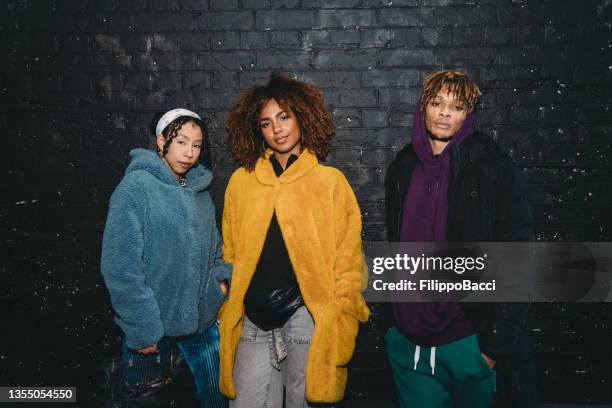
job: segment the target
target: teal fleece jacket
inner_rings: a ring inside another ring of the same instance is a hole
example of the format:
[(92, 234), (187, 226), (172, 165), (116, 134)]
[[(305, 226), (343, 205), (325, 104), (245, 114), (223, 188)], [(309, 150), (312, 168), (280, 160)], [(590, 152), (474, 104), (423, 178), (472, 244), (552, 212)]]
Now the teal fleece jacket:
[(186, 174), (187, 186), (181, 187), (168, 166), (151, 150), (135, 149), (130, 152), (131, 160), (124, 177), (112, 195), (102, 243), (101, 269), (116, 315), (115, 320), (124, 333), (128, 348), (137, 349), (154, 344), (164, 336), (182, 336), (201, 332), (214, 322), (223, 298), (218, 282), (230, 278), (231, 266), (223, 261), (221, 252), (222, 242), (216, 226), (214, 206), (209, 193), (212, 173), (202, 165), (197, 165)]

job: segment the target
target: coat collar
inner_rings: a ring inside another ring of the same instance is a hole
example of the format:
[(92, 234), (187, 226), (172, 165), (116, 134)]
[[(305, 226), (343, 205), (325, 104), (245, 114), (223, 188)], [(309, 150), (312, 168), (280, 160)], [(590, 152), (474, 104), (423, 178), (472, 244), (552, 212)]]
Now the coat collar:
[(280, 184), (288, 184), (294, 182), (306, 174), (319, 164), (316, 155), (306, 149), (302, 152), (296, 161), (282, 173), (280, 177), (277, 177), (269, 158), (273, 153), (271, 149), (267, 149), (265, 153), (265, 157), (259, 158), (255, 167), (255, 174), (258, 181), (263, 184), (272, 186)]
[(131, 160), (125, 174), (138, 170), (143, 170), (151, 174), (165, 184), (181, 189), (192, 190), (196, 192), (203, 191), (209, 187), (213, 178), (212, 172), (201, 164), (199, 164), (191, 169), (186, 173), (187, 187), (181, 187), (169, 167), (160, 159), (156, 153), (149, 149), (137, 148), (130, 151), (130, 156)]

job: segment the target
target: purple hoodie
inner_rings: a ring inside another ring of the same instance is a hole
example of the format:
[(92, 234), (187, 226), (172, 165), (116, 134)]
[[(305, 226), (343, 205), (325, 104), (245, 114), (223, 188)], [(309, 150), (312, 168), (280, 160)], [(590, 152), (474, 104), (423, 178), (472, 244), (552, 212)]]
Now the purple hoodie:
[[(404, 203), (400, 240), (404, 242), (446, 242), (448, 202), (448, 191), (450, 171), (450, 148), (460, 143), (473, 133), (473, 113), (469, 113), (461, 127), (440, 155), (434, 156), (424, 122), (424, 112), (418, 109), (413, 121), (412, 134), (412, 144), (419, 160), (413, 172)], [(414, 303), (394, 303), (392, 307), (398, 328), (412, 341), (417, 344), (430, 347), (443, 345), (472, 334), (475, 332), (458, 304), (453, 302), (438, 302)]]

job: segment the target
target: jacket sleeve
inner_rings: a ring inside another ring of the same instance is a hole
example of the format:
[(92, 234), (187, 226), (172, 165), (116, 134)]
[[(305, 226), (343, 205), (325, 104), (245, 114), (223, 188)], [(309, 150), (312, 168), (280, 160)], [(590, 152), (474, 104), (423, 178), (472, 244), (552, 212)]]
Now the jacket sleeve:
[(496, 240), (501, 242), (534, 241), (534, 234), (533, 219), (527, 198), (525, 185), (522, 177), (510, 157), (505, 156), (498, 163), (498, 174), (496, 186), (499, 186), (497, 201), (497, 218), (495, 221), (497, 233)]
[(233, 182), (231, 177), (225, 192), (222, 219), (222, 232), (223, 236), (222, 245), (222, 254), (225, 261), (233, 266), (234, 260), (234, 249), (232, 233), (232, 214), (233, 210), (232, 205), (232, 196), (231, 191), (233, 187)]
[[(534, 241), (533, 220), (522, 177), (510, 157), (505, 156), (498, 162), (497, 183), (498, 189), (497, 204), (497, 216), (495, 222), (497, 234), (496, 240), (501, 242)], [(528, 316), (530, 305), (526, 303), (500, 303), (494, 316), (479, 334), (479, 341), (481, 349), (485, 354), (494, 359), (516, 357), (524, 348), (524, 341), (528, 332)], [(529, 284), (529, 279), (536, 277), (532, 271), (525, 271), (524, 285)]]
[(365, 263), (361, 238), (361, 229), (362, 223), (360, 209), (351, 187), (342, 175), (334, 200), (334, 213), (336, 241), (336, 258), (334, 268), (337, 302), (342, 310), (361, 322), (366, 322), (370, 314), (362, 295), (362, 291), (367, 283), (367, 267)]
[(223, 258), (222, 245), (223, 247), (222, 239), (219, 232), (215, 227), (215, 257), (213, 267), (213, 276), (216, 281), (220, 282), (227, 279), (229, 285), (231, 279), (231, 275), (232, 269), (231, 265), (225, 262)]
[(117, 316), (116, 321), (124, 333), (128, 347), (132, 349), (138, 349), (155, 344), (165, 334), (157, 302), (151, 289), (147, 287), (144, 272), (143, 252), (144, 248), (143, 231), (144, 205), (124, 188), (119, 187), (111, 198), (108, 215), (103, 237), (101, 261), (101, 271), (110, 294), (112, 304)]

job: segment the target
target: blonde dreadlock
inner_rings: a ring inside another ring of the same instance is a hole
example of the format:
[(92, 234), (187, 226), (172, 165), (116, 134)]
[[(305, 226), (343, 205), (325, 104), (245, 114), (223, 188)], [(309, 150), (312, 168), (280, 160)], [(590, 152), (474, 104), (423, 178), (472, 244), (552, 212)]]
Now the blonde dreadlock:
[(468, 112), (472, 112), (478, 98), (481, 94), (479, 87), (465, 74), (461, 72), (453, 70), (442, 70), (431, 74), (426, 77), (423, 84), (420, 101), (420, 109), (424, 110), (427, 104), (437, 95), (440, 90), (446, 86), (449, 93), (454, 93), (457, 98), (465, 103)]

